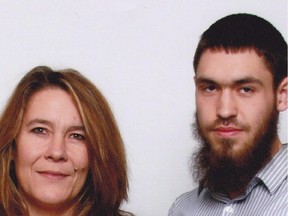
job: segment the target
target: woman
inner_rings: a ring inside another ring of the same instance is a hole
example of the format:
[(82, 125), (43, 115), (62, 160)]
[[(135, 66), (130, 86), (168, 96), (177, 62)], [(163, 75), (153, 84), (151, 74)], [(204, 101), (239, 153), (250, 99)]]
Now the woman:
[(114, 118), (106, 100), (95, 86), (78, 72), (71, 69), (56, 71), (44, 66), (40, 66), (33, 69), (23, 77), (8, 102), (0, 118), (0, 204), (0, 215), (15, 216), (43, 216), (47, 215), (84, 216), (108, 216), (131, 215), (119, 209), (122, 201), (127, 200), (128, 185), (125, 152), (122, 140)]

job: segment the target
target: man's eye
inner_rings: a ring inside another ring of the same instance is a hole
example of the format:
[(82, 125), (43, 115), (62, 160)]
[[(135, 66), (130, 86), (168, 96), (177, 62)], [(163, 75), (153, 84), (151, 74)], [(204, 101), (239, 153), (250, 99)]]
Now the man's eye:
[(216, 90), (216, 87), (212, 85), (211, 86), (207, 86), (203, 89), (207, 92), (212, 92)]
[(250, 87), (244, 87), (240, 89), (240, 92), (243, 93), (249, 93), (253, 92), (253, 89)]
[(85, 136), (81, 134), (74, 133), (69, 136), (72, 138), (78, 140), (83, 140), (84, 141), (85, 140)]

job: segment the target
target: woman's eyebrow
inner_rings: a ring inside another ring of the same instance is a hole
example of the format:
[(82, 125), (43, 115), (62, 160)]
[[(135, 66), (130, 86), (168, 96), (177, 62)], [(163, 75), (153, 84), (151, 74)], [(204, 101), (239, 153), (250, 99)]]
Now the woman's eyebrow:
[[(52, 127), (53, 125), (53, 123), (49, 121), (44, 119), (36, 118), (37, 119), (30, 120), (27, 124), (27, 126), (30, 126), (34, 124), (40, 124), (47, 125)], [(76, 130), (86, 131), (84, 126), (82, 125), (72, 125), (74, 126), (69, 126), (68, 129), (69, 131)]]
[(52, 123), (49, 121), (44, 119), (38, 118), (30, 120), (27, 124), (27, 126), (30, 126), (34, 124), (43, 124), (47, 125), (52, 126)]
[(86, 131), (84, 126), (82, 125), (74, 125), (76, 126), (72, 126), (68, 128), (69, 131), (78, 130), (86, 132), (84, 131)]

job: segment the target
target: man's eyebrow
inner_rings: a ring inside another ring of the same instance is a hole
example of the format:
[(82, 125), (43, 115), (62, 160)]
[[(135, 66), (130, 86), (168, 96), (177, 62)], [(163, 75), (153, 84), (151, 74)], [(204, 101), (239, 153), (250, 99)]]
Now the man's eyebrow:
[(216, 86), (217, 82), (211, 79), (207, 78), (201, 78), (203, 77), (197, 78), (196, 76), (195, 81), (196, 83), (200, 83), (215, 84)]
[(259, 79), (251, 77), (248, 77), (244, 78), (237, 80), (234, 81), (235, 84), (238, 85), (250, 83), (255, 83), (260, 85), (263, 86), (263, 81), (262, 83)]
[[(243, 77), (245, 78), (241, 78), (233, 80), (230, 82), (234, 85), (239, 85), (251, 83), (255, 83), (260, 85), (263, 86), (263, 82), (260, 80), (256, 78), (252, 77)], [(218, 81), (208, 78), (201, 77), (197, 78), (196, 76), (195, 81), (197, 84), (200, 83), (210, 84), (214, 85), (218, 85), (222, 82), (216, 82)]]

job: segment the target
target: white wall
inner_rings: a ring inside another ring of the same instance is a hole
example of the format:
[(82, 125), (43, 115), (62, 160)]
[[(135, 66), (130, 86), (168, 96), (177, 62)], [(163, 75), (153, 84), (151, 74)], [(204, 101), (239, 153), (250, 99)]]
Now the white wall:
[[(141, 216), (165, 216), (171, 204), (178, 195), (195, 187), (189, 173), (188, 162), (193, 149), (197, 144), (192, 138), (190, 127), (195, 109), (192, 59), (200, 34), (218, 19), (231, 13), (246, 12), (257, 14), (269, 20), (281, 31), (287, 42), (287, 0), (216, 0), (195, 1), (191, 0), (92, 0), (81, 1), (75, 0), (28, 0), (2, 0), (0, 4), (0, 84), (1, 90), (0, 107), (2, 108), (15, 85), (26, 72), (37, 65), (47, 65), (57, 69), (71, 67), (79, 70), (92, 80), (102, 91), (109, 101), (118, 121), (126, 145), (130, 169), (130, 202), (123, 207)], [(287, 111), (281, 119), (281, 139), (287, 143)]]

